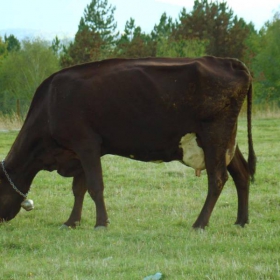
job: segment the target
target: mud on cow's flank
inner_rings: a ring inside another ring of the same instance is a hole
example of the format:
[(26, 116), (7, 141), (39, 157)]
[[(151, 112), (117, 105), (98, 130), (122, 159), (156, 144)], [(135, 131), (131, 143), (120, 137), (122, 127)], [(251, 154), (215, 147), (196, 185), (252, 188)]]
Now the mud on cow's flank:
[[(27, 194), (34, 178), (40, 170), (52, 171), (56, 170), (61, 176), (73, 178), (74, 205), (68, 220), (63, 224), (67, 227), (75, 227), (80, 224), (83, 201), (85, 193), (89, 193), (96, 207), (96, 215), (95, 228), (106, 227), (109, 223), (103, 195), (104, 187), (100, 157), (109, 154), (116, 155), (146, 162), (163, 162), (178, 161), (195, 169), (198, 176), (202, 169), (206, 169), (208, 178), (208, 194), (204, 205), (193, 227), (204, 228), (208, 223), (213, 209), (227, 179), (229, 173), (234, 180), (238, 196), (238, 210), (236, 224), (243, 226), (248, 222), (248, 202), (250, 178), (254, 177), (256, 161), (253, 146), (251, 122), (252, 90), (252, 78), (246, 66), (236, 59), (208, 57), (194, 58), (184, 58), (177, 59), (159, 58), (133, 59), (112, 59), (80, 65), (65, 69), (53, 74), (38, 87), (23, 126), (5, 159), (5, 164), (0, 172), (1, 183), (0, 192), (0, 219), (7, 221), (15, 217), (23, 205), (29, 204), (21, 194)], [(248, 163), (244, 158), (236, 142), (237, 122), (238, 115), (247, 97)]]

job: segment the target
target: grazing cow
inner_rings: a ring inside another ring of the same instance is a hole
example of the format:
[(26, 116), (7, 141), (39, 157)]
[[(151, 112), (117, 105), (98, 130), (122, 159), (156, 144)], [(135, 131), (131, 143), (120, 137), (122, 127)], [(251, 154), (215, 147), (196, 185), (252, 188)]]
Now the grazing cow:
[[(88, 191), (96, 206), (96, 227), (107, 226), (108, 219), (103, 196), (104, 189), (100, 157), (104, 155), (111, 154), (148, 162), (153, 161), (167, 162), (176, 160), (195, 169), (198, 176), (201, 169), (206, 169), (208, 178), (208, 194), (200, 214), (193, 225), (194, 228), (203, 228), (208, 224), (211, 213), (228, 177), (227, 170), (235, 182), (238, 198), (238, 210), (236, 224), (243, 226), (248, 222), (248, 206), (249, 184), (255, 173), (256, 160), (254, 152), (251, 130), (252, 78), (246, 66), (237, 59), (225, 58), (217, 58), (208, 56), (200, 58), (175, 58), (112, 59), (74, 66), (60, 71), (50, 76), (39, 86), (35, 94), (25, 121), (17, 137), (0, 170), (0, 221), (7, 221), (15, 217), (27, 195), (34, 177), (40, 170), (57, 171), (60, 175), (73, 178), (74, 205), (70, 217), (63, 225), (74, 228), (80, 221), (84, 194)], [(238, 114), (247, 95), (248, 148), (249, 150), (248, 163), (244, 158), (238, 147), (236, 140)]]

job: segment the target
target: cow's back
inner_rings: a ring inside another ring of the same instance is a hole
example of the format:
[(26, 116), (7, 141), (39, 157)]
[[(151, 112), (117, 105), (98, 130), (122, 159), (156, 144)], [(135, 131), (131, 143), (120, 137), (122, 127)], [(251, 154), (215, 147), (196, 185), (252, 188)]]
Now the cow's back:
[[(121, 59), (115, 59), (81, 65), (63, 70), (53, 76), (48, 96), (49, 108), (50, 129), (53, 135), (64, 140), (72, 137), (72, 134), (80, 133), (82, 129), (90, 129), (102, 137), (104, 152), (114, 153), (123, 155), (132, 151), (142, 155), (167, 151), (172, 147), (178, 147), (181, 137), (187, 133), (198, 133), (201, 128), (200, 122), (226, 116), (231, 114), (231, 109), (236, 110), (236, 99), (241, 104), (245, 98), (250, 82), (250, 76), (245, 66), (237, 60), (208, 57), (189, 59), (153, 58), (129, 60)], [(176, 150), (169, 158), (175, 157)]]

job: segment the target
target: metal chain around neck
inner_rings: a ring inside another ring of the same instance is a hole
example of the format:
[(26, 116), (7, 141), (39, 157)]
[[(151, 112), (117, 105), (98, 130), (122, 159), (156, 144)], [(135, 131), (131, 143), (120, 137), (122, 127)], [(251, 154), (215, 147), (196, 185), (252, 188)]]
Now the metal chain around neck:
[(15, 185), (12, 181), (7, 172), (4, 165), (5, 161), (5, 160), (4, 158), (1, 162), (1, 165), (4, 173), (10, 184), (16, 192), (26, 199), (28, 194), (28, 192), (25, 194), (20, 191)]

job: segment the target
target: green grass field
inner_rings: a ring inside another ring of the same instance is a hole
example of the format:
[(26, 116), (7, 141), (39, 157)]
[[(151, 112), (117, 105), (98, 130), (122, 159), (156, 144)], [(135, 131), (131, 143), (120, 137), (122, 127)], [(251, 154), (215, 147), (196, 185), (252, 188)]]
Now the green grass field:
[[(109, 216), (111, 223), (108, 230), (98, 231), (93, 230), (95, 218), (94, 206), (88, 194), (85, 201), (81, 226), (75, 230), (59, 230), (60, 225), (69, 217), (73, 201), (71, 190), (71, 180), (63, 178), (55, 173), (42, 172), (35, 178), (29, 197), (35, 201), (35, 209), (30, 212), (21, 211), (15, 219), (0, 226), (0, 279), (68, 279), (98, 279), (102, 280), (122, 279), (126, 280), (142, 279), (146, 276), (160, 271), (166, 279), (280, 279), (280, 179), (279, 170), (280, 148), (279, 144), (280, 134), (280, 118), (272, 119), (254, 119), (253, 137), (258, 161), (255, 183), (251, 185), (250, 200), (250, 224), (243, 228), (233, 225), (236, 217), (237, 207), (236, 191), (231, 179), (227, 182), (210, 220), (210, 226), (204, 231), (195, 231), (191, 227), (201, 209), (205, 199), (207, 190), (207, 180), (205, 170), (200, 178), (194, 177), (194, 171), (176, 162), (157, 164), (138, 162), (114, 156), (105, 156), (102, 160), (105, 185), (105, 197)], [(0, 158), (5, 157), (18, 132), (0, 132)], [(247, 158), (246, 120), (241, 118), (239, 128), (238, 141), (244, 154)]]

